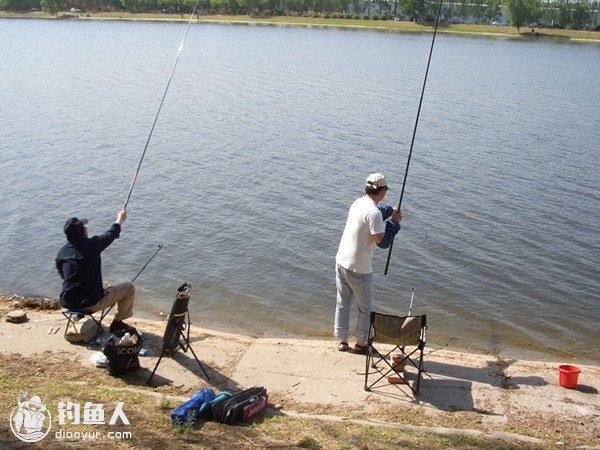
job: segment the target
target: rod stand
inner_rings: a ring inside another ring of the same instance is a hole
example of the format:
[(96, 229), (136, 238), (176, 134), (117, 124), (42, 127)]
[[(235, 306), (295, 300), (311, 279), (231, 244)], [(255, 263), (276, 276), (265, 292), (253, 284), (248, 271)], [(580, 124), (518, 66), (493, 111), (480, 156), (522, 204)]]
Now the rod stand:
[[(157, 362), (147, 382), (149, 386), (152, 379), (162, 359), (167, 353), (171, 354), (175, 352), (178, 346), (185, 353), (187, 353), (188, 348), (203, 372), (207, 380), (210, 380), (210, 377), (191, 346), (189, 337), (191, 324), (188, 309), (184, 313), (170, 316), (167, 325), (167, 330), (163, 339), (163, 343), (161, 353)], [(172, 348), (169, 348), (169, 344), (175, 340), (179, 342)]]

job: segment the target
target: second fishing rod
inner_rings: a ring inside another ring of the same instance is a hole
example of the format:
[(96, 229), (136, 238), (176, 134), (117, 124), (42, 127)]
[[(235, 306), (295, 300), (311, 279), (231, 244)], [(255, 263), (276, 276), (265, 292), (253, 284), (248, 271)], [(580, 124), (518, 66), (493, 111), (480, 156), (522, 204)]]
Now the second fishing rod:
[[(411, 141), (409, 153), (405, 170), (401, 192), (398, 205), (398, 210), (401, 209), (409, 169), (417, 130), (427, 81), (429, 69), (438, 28), (442, 5), (442, 0), (440, 0), (436, 17), (436, 20), (430, 49), (424, 78), (420, 98), (415, 122)], [(392, 240), (390, 244), (384, 273), (387, 276), (394, 241)]]

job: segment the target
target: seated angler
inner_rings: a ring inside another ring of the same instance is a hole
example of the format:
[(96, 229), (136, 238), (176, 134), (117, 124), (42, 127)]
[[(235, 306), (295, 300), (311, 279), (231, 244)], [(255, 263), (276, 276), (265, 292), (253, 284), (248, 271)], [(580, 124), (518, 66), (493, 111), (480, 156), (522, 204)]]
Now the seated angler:
[(60, 296), (60, 302), (63, 307), (73, 310), (90, 313), (99, 311), (116, 304), (116, 310), (114, 319), (110, 326), (110, 332), (122, 331), (136, 331), (133, 327), (129, 326), (122, 321), (133, 316), (133, 306), (135, 294), (135, 286), (130, 282), (124, 282), (104, 289), (101, 266), (101, 253), (119, 237), (122, 225), (127, 217), (126, 210), (122, 209), (118, 214), (115, 222), (108, 231), (100, 235), (88, 237), (87, 219), (70, 218), (64, 225), (64, 231), (68, 242), (59, 251), (55, 261), (57, 269), (63, 281)]

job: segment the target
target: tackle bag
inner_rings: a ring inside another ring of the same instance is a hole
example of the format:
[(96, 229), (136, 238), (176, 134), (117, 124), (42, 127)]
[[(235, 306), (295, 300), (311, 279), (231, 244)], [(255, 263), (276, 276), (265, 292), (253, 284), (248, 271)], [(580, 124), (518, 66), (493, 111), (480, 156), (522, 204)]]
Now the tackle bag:
[(134, 340), (138, 342), (133, 342), (121, 344), (119, 342), (126, 333), (122, 330), (114, 333), (112, 337), (107, 341), (102, 350), (107, 359), (107, 367), (109, 375), (119, 375), (140, 369), (139, 359), (138, 356), (141, 349), (143, 340), (141, 335), (136, 331)]
[(189, 421), (195, 422), (200, 416), (202, 410), (206, 409), (207, 402), (214, 400), (216, 396), (215, 392), (211, 389), (207, 388), (203, 388), (195, 392), (190, 399), (173, 410), (170, 415), (172, 423), (178, 422), (183, 425)]
[(253, 387), (214, 404), (212, 406), (212, 410), (215, 421), (231, 425), (242, 422), (247, 422), (258, 413), (264, 410), (268, 402), (268, 395), (265, 387)]
[(215, 404), (223, 402), (232, 397), (232, 394), (226, 391), (220, 393), (213, 399), (204, 403), (199, 410), (199, 418), (206, 421), (214, 419), (214, 414), (213, 409)]

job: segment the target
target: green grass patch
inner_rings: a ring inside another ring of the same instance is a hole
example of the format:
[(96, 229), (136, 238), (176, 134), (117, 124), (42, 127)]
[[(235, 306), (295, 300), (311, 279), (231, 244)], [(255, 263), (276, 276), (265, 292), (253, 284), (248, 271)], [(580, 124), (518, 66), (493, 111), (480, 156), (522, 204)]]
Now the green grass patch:
[[(545, 446), (523, 445), (517, 442), (494, 441), (481, 436), (449, 435), (355, 423), (348, 420), (337, 421), (306, 417), (301, 418), (279, 414), (257, 416), (252, 423), (233, 426), (210, 422), (171, 424), (170, 411), (182, 402), (167, 398), (169, 394), (188, 398), (191, 394), (172, 387), (150, 388), (145, 385), (147, 373), (131, 374), (123, 378), (110, 377), (105, 370), (82, 365), (70, 354), (65, 352), (26, 357), (3, 354), (0, 369), (0, 417), (4, 417), (4, 429), (8, 428), (7, 420), (24, 390), (40, 397), (53, 416), (52, 431), (42, 442), (44, 448), (148, 448), (181, 449), (278, 448), (339, 449), (390, 449), (403, 448), (436, 449), (456, 448), (467, 449), (541, 449)], [(83, 406), (85, 402), (100, 403), (105, 406), (106, 422), (111, 417), (118, 402), (124, 402), (123, 410), (131, 424), (104, 425), (68, 423), (60, 428), (56, 421), (59, 402), (70, 402)], [(72, 433), (100, 432), (100, 438), (83, 441), (73, 438), (67, 440), (58, 438), (53, 434), (61, 428)], [(553, 442), (556, 435), (542, 434), (549, 422), (546, 417), (535, 424), (523, 426), (522, 433), (539, 434), (548, 442)], [(357, 418), (387, 420), (380, 409), (376, 415), (357, 411)], [(132, 433), (128, 439), (110, 439), (107, 434), (115, 430)], [(400, 423), (417, 422), (417, 409), (411, 409), (415, 417), (407, 421), (397, 415), (389, 421)], [(8, 429), (5, 442), (8, 446), (20, 444)], [(337, 409), (332, 406), (330, 411), (312, 410), (315, 414), (335, 414)], [(568, 447), (569, 438), (561, 435)], [(560, 425), (551, 423), (551, 431)], [(467, 429), (475, 425), (470, 420)]]

